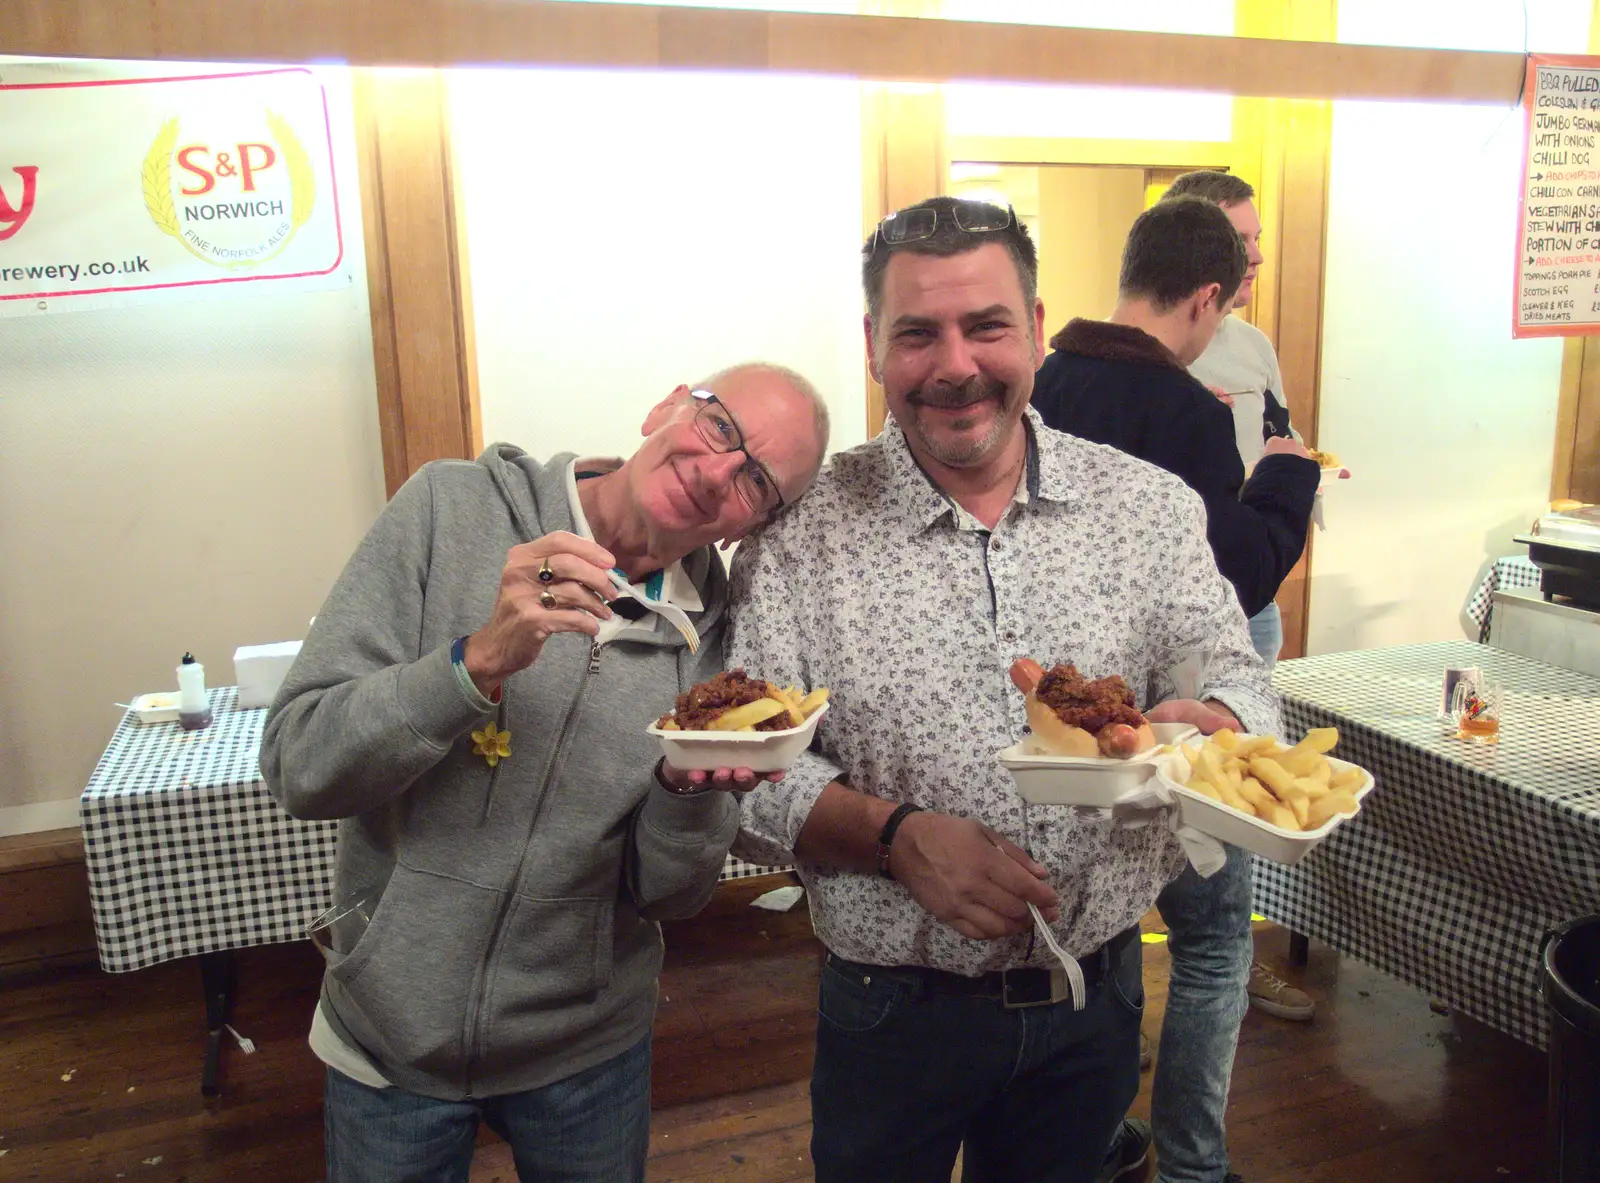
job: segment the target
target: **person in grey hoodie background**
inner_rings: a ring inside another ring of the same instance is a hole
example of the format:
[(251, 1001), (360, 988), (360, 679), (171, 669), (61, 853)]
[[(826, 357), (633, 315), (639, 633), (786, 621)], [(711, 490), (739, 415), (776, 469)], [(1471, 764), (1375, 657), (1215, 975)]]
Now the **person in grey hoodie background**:
[[(381, 514), (333, 587), (268, 715), (260, 759), (273, 796), (296, 818), (342, 818), (335, 899), (351, 910), (322, 948), (329, 963), (309, 1042), (324, 1063), (328, 1183), (466, 1180), (480, 1120), (511, 1143), (520, 1178), (595, 1183), (643, 1179), (649, 1132), (650, 1034), (663, 947), (657, 920), (690, 916), (707, 902), (739, 822), (734, 792), (759, 783), (748, 768), (689, 774), (665, 766), (645, 729), (683, 690), (721, 670), (728, 579), (712, 543), (743, 537), (809, 488), (827, 446), (827, 410), (804, 377), (777, 366), (750, 363), (673, 391), (645, 417), (642, 444), (626, 462), (558, 455), (542, 463), (509, 444), (491, 445), (477, 461), (434, 461), (412, 475)], [(682, 612), (699, 635), (698, 653), (668, 618)], [(627, 600), (627, 618), (607, 604)]]

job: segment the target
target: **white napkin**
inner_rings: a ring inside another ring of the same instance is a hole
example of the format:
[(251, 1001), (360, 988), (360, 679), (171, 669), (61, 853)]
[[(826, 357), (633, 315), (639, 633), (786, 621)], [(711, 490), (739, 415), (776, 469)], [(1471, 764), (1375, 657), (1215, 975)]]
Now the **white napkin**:
[[(1226, 861), (1226, 850), (1218, 840), (1191, 827), (1182, 825), (1175, 795), (1159, 776), (1151, 776), (1141, 784), (1125, 793), (1114, 802), (1111, 813), (1117, 822), (1129, 828), (1137, 828), (1159, 821), (1168, 826), (1178, 838), (1190, 863), (1202, 878), (1208, 878), (1222, 868)], [(1182, 772), (1185, 776), (1187, 763), (1181, 753), (1173, 753), (1164, 760), (1182, 762), (1185, 766)]]
[(802, 886), (792, 885), (770, 890), (751, 901), (751, 906), (777, 912), (788, 912), (800, 899), (805, 891)]

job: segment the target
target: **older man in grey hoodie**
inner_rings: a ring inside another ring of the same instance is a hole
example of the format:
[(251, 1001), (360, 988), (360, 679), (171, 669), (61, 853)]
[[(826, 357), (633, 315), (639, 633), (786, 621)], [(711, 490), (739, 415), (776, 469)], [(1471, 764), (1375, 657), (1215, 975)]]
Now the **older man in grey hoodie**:
[[(342, 819), (336, 894), (362, 929), (333, 942), (310, 1043), (327, 1065), (325, 1108), (329, 1183), (466, 1180), (480, 1120), (510, 1141), (521, 1177), (592, 1182), (642, 1179), (648, 1142), (650, 1034), (663, 947), (657, 920), (691, 915), (707, 902), (739, 820), (731, 790), (757, 783), (748, 769), (689, 775), (665, 766), (645, 729), (686, 688), (720, 670), (728, 584), (713, 542), (741, 537), (809, 487), (826, 446), (826, 410), (808, 382), (781, 367), (747, 364), (673, 391), (646, 416), (643, 445), (626, 461), (555, 456), (543, 464), (511, 445), (492, 445), (478, 460), (429, 463), (398, 491), (355, 553), (324, 604), (268, 718), (260, 762), (275, 797), (296, 817)], [(698, 653), (668, 619), (680, 611), (696, 626)], [(622, 596), (633, 606), (627, 618), (607, 605)]]

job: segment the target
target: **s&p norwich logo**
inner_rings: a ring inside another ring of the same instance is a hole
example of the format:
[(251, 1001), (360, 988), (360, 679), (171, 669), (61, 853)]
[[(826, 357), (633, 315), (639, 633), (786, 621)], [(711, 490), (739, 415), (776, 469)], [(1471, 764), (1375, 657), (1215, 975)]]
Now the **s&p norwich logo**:
[(145, 205), (155, 225), (201, 260), (225, 268), (248, 268), (265, 262), (283, 251), (312, 214), (316, 198), (316, 179), (308, 154), (286, 119), (269, 110), (265, 116), (266, 136), (255, 140), (237, 139), (222, 144), (200, 141), (179, 144), (180, 120), (172, 117), (161, 127), (144, 161), (141, 180)]

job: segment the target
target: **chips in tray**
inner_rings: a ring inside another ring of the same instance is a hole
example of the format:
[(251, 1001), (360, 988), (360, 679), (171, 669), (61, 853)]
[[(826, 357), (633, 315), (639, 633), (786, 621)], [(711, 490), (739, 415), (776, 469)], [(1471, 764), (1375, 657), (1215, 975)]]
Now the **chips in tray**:
[[(766, 697), (728, 708), (699, 730), (714, 732), (746, 732), (758, 730), (771, 731), (800, 726), (827, 701), (829, 692), (826, 688), (816, 688), (808, 693), (795, 686), (781, 688), (772, 683), (761, 681), (757, 684), (765, 687)], [(673, 711), (659, 719), (656, 725), (662, 731), (684, 731)]]
[(1299, 743), (1288, 747), (1274, 737), (1242, 737), (1225, 728), (1198, 744), (1183, 744), (1179, 748), (1187, 764), (1187, 776), (1180, 763), (1174, 781), (1235, 811), (1290, 832), (1315, 831), (1335, 817), (1355, 815), (1359, 806), (1355, 796), (1368, 779), (1366, 772), (1351, 765), (1335, 769), (1326, 757), (1338, 742), (1337, 728), (1312, 728)]

